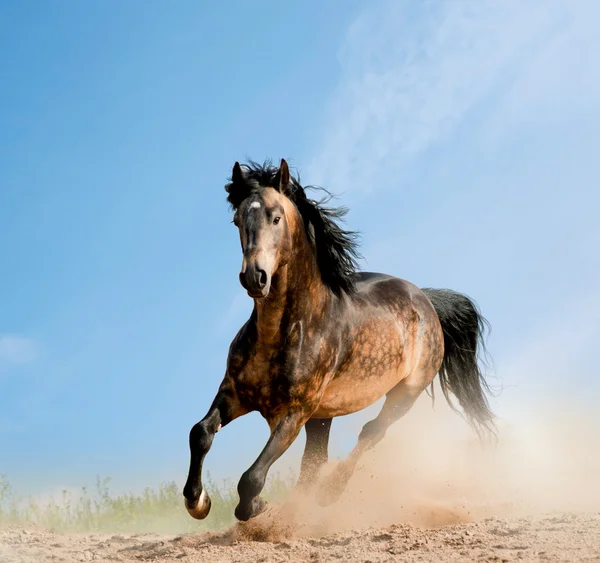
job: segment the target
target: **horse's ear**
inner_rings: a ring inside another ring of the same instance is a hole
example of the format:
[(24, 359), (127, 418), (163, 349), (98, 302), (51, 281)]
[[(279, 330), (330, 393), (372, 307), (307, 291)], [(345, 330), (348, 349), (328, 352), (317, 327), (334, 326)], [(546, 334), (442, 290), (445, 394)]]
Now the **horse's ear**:
[(235, 184), (239, 184), (243, 182), (244, 178), (242, 170), (240, 164), (236, 161), (233, 167), (232, 174), (232, 183)]
[(286, 193), (290, 182), (290, 177), (289, 168), (287, 163), (285, 159), (281, 159), (280, 167), (276, 177), (275, 187), (282, 193)]
[(240, 205), (243, 200), (246, 189), (243, 172), (239, 162), (235, 162), (232, 170), (231, 183), (226, 184), (225, 189), (228, 194), (227, 200), (235, 210)]

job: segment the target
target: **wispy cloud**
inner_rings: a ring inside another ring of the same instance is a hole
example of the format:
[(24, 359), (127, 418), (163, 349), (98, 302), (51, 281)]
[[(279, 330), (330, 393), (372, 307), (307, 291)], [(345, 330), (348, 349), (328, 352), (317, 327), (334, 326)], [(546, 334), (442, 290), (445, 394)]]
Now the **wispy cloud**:
[(0, 364), (4, 363), (11, 364), (23, 364), (31, 362), (36, 359), (37, 351), (36, 343), (32, 340), (21, 336), (10, 334), (0, 334)]
[[(321, 138), (305, 178), (347, 195), (346, 200), (358, 199), (375, 190), (391, 190), (382, 205), (400, 209), (401, 219), (382, 209), (389, 226), (383, 227), (364, 214), (351, 226), (380, 234), (370, 239), (363, 252), (371, 267), (431, 284), (431, 278), (488, 296), (490, 309), (496, 307), (492, 321), (506, 343), (523, 348), (499, 350), (507, 386), (519, 381), (527, 397), (535, 386), (562, 388), (577, 380), (572, 392), (585, 389), (578, 374), (591, 374), (596, 367), (592, 343), (598, 339), (598, 295), (593, 288), (600, 282), (600, 266), (597, 250), (600, 233), (595, 210), (599, 203), (596, 187), (599, 179), (600, 69), (594, 57), (600, 46), (595, 24), (600, 16), (600, 4), (589, 0), (569, 4), (560, 0), (419, 2), (384, 0), (370, 4), (348, 31), (339, 53), (343, 76), (324, 114)], [(429, 189), (430, 201), (415, 190), (396, 195), (405, 177), (415, 173), (423, 181), (443, 186)], [(413, 208), (403, 207), (412, 198)], [(361, 205), (351, 206), (360, 215)], [(444, 173), (431, 172), (440, 166)]]
[[(505, 98), (505, 110), (513, 124), (531, 117), (531, 111), (544, 117), (583, 96), (587, 103), (596, 103), (600, 81), (598, 65), (593, 64), (594, 26), (600, 7), (592, 2), (567, 3), (550, 0), (540, 0), (523, 3), (490, 0), (416, 3), (391, 0), (372, 4), (350, 28), (339, 54), (344, 76), (324, 118), (323, 137), (310, 167), (310, 176), (338, 191), (368, 192), (382, 185), (391, 185), (398, 181), (392, 175), (403, 171), (415, 157), (451, 134), (453, 130), (484, 105)], [(503, 117), (499, 117), (495, 127), (509, 125)], [(582, 79), (589, 87), (583, 93), (579, 87)]]

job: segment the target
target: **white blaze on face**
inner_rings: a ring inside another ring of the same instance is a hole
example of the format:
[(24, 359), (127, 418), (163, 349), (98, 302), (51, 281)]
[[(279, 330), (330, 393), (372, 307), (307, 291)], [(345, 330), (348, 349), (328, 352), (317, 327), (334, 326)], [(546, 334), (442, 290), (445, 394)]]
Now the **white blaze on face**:
[(262, 206), (261, 205), (258, 201), (253, 201), (249, 206), (248, 212), (252, 211), (254, 209), (258, 209)]

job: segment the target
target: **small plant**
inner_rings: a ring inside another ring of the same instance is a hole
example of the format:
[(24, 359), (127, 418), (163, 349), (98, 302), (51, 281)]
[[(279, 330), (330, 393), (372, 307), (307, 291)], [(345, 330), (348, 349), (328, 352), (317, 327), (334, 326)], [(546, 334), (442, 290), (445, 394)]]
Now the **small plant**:
[[(79, 495), (74, 495), (65, 490), (58, 501), (53, 498), (44, 503), (17, 495), (6, 476), (0, 474), (0, 525), (15, 525), (32, 524), (60, 531), (142, 533), (180, 533), (203, 530), (221, 529), (235, 523), (233, 514), (238, 498), (236, 487), (231, 481), (225, 481), (219, 486), (208, 475), (205, 485), (212, 499), (212, 509), (208, 518), (201, 522), (191, 519), (184, 506), (181, 488), (174, 482), (162, 484), (156, 489), (147, 488), (139, 494), (130, 493), (114, 495), (110, 491), (110, 478), (97, 479), (95, 491), (92, 495), (87, 487), (83, 487)], [(274, 501), (281, 500), (288, 495), (295, 481), (295, 476), (291, 473), (285, 478), (276, 475), (269, 480), (265, 489), (265, 498)]]

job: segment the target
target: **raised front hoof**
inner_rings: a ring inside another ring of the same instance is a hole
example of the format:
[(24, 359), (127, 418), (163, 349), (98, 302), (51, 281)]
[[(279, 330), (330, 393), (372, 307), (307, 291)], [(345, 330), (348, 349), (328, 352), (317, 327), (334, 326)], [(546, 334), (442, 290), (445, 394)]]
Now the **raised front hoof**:
[(235, 510), (235, 517), (240, 521), (244, 522), (249, 520), (257, 516), (262, 513), (267, 509), (268, 503), (258, 496), (249, 503), (239, 503)]
[(211, 499), (204, 489), (197, 501), (191, 501), (186, 498), (185, 501), (185, 505), (188, 512), (194, 519), (202, 520), (209, 514), (211, 507)]

